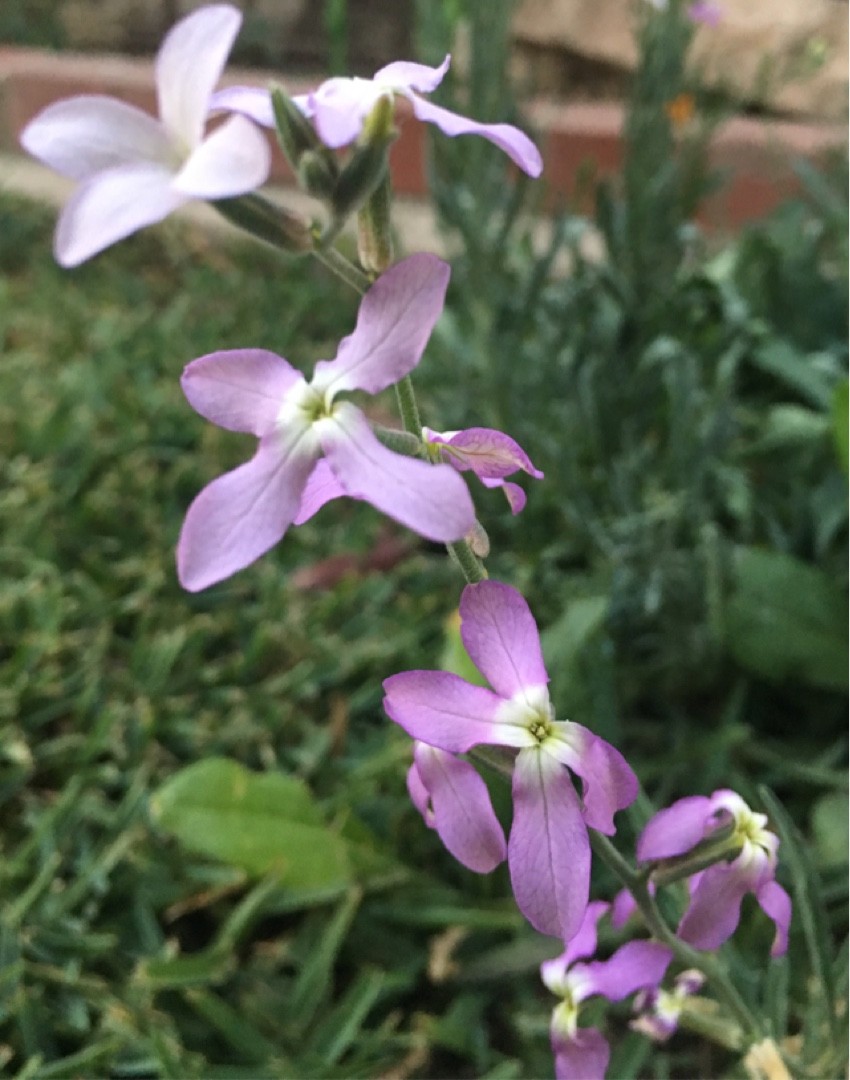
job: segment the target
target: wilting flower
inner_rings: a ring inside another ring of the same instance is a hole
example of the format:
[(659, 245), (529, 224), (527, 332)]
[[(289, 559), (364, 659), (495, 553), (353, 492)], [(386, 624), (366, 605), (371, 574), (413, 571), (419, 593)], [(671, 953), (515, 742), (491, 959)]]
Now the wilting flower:
[(503, 490), (513, 514), (517, 514), (525, 507), (526, 495), (516, 483), (507, 482), (505, 478), (520, 469), (535, 478), (543, 478), (544, 474), (534, 467), (527, 454), (513, 439), (499, 431), (486, 428), (473, 428), (457, 431), (440, 433), (425, 427), (423, 431), (423, 439), (435, 460), (445, 461), (459, 471), (472, 471), (487, 488), (499, 487)]
[(21, 143), (28, 152), (63, 175), (81, 182), (59, 217), (54, 246), (58, 263), (73, 267), (141, 228), (159, 221), (193, 199), (220, 199), (243, 194), (261, 185), (269, 175), (270, 151), (265, 136), (244, 117), (233, 117), (204, 137), (210, 99), (242, 22), (239, 10), (226, 3), (200, 8), (176, 24), (165, 38), (155, 61), (159, 119), (117, 99), (99, 95), (85, 95), (56, 102), (37, 115), (21, 134)]
[[(364, 121), (382, 96), (401, 97), (410, 102), (414, 116), (421, 121), (435, 124), (445, 135), (477, 134), (498, 146), (524, 171), (535, 178), (542, 172), (542, 158), (529, 137), (512, 125), (501, 123), (480, 123), (432, 103), (419, 95), (432, 92), (440, 84), (450, 65), (450, 55), (441, 64), (436, 67), (405, 61), (394, 62), (379, 70), (371, 79), (335, 77), (325, 81), (316, 90), (292, 99), (312, 121), (320, 138), (329, 148), (340, 148), (354, 142), (360, 134)], [(212, 99), (211, 108), (240, 112), (269, 128), (275, 127), (269, 92), (258, 88), (230, 87), (218, 92)]]
[[(465, 587), (460, 603), (461, 635), (465, 650), (493, 689), (473, 685), (455, 674), (439, 671), (409, 671), (385, 679), (385, 711), (415, 739), (450, 754), (463, 753), (478, 745), (497, 745), (519, 750), (513, 765), (513, 818), (507, 850), (513, 891), (520, 910), (538, 931), (569, 940), (578, 929), (586, 907), (589, 889), (590, 853), (587, 827), (609, 834), (614, 833), (613, 814), (633, 801), (638, 789), (634, 774), (617, 750), (578, 723), (554, 720), (537, 627), (526, 602), (516, 590), (493, 580)], [(481, 803), (468, 803), (464, 812), (475, 818), (482, 833), (493, 825), (483, 821)], [(583, 800), (577, 795), (569, 770), (583, 780)], [(446, 812), (456, 814), (465, 803), (461, 794)]]
[(226, 429), (254, 434), (260, 442), (253, 460), (211, 482), (192, 502), (182, 528), (177, 554), (179, 581), (193, 592), (226, 578), (254, 561), (280, 540), (290, 524), (304, 521), (338, 491), (366, 501), (431, 540), (456, 542), (474, 527), (474, 508), (466, 485), (453, 469), (393, 453), (378, 441), (362, 412), (352, 402), (335, 400), (340, 393), (357, 389), (375, 394), (398, 381), (416, 367), (443, 305), (450, 272), (445, 262), (429, 254), (415, 254), (388, 270), (363, 297), (354, 333), (342, 341), (334, 361), (320, 361), (310, 382), (278, 355), (258, 349), (217, 352), (191, 362), (184, 371), (181, 384), (191, 405), (203, 416)]
[(602, 1033), (594, 1028), (579, 1028), (578, 1023), (581, 1003), (595, 994), (613, 1002), (622, 1000), (637, 990), (659, 985), (674, 954), (670, 949), (654, 941), (631, 941), (620, 947), (607, 961), (578, 962), (594, 955), (597, 940), (596, 925), (609, 906), (604, 901), (589, 904), (579, 930), (568, 944), (562, 955), (541, 965), (541, 977), (548, 989), (562, 999), (553, 1012), (550, 1027), (550, 1038), (555, 1061), (556, 1080), (603, 1080), (610, 1055), (608, 1043)]
[(693, 968), (680, 973), (675, 979), (672, 991), (665, 990), (658, 986), (652, 986), (642, 990), (635, 999), (634, 1008), (637, 1015), (630, 1023), (631, 1027), (657, 1042), (666, 1042), (678, 1028), (679, 1019), (689, 997), (696, 994), (704, 986), (705, 976)]
[(732, 829), (724, 850), (733, 860), (717, 862), (689, 877), (690, 902), (677, 931), (679, 937), (699, 949), (715, 950), (730, 937), (738, 925), (743, 897), (752, 892), (764, 912), (774, 923), (776, 932), (770, 955), (779, 957), (787, 951), (788, 932), (791, 916), (791, 899), (775, 879), (779, 838), (767, 829), (767, 816), (752, 811), (740, 796), (729, 790), (718, 790), (709, 797), (694, 796), (681, 799), (654, 816), (642, 832), (637, 845), (637, 858), (644, 862), (663, 860), (683, 856), (708, 840), (720, 830)]

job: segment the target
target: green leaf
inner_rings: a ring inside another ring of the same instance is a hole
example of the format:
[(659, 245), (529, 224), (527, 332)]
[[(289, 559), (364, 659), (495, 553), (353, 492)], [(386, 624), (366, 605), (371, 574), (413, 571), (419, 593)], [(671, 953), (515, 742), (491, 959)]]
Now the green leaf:
[(850, 380), (845, 380), (836, 387), (832, 397), (831, 412), (834, 439), (839, 463), (846, 476), (850, 470), (848, 462), (848, 427), (850, 427)]
[(575, 663), (584, 647), (598, 630), (603, 626), (608, 609), (609, 599), (607, 595), (591, 595), (570, 600), (564, 614), (541, 635), (541, 642), (547, 666), (549, 670)]
[(785, 341), (778, 339), (771, 339), (760, 348), (754, 351), (750, 358), (755, 365), (765, 372), (774, 376), (788, 387), (794, 390), (812, 405), (822, 409), (829, 409), (832, 398), (833, 390), (832, 385), (834, 380), (819, 367), (817, 362), (821, 359), (820, 354), (809, 355), (801, 352)]
[(767, 679), (778, 681), (788, 680), (831, 689), (845, 688), (847, 684), (847, 601), (839, 585), (823, 572), (788, 555), (756, 548), (738, 547), (735, 556), (732, 591), (723, 614), (723, 634), (726, 647), (741, 666)]
[(307, 787), (298, 779), (278, 773), (257, 774), (228, 759), (209, 759), (182, 770), (161, 787), (152, 800), (152, 808), (159, 824), (192, 850), (236, 866), (253, 876), (277, 874), (280, 884), (296, 888), (337, 886), (351, 881), (345, 841), (327, 827)]
[(850, 844), (850, 832), (848, 828), (848, 796), (846, 792), (831, 792), (818, 799), (812, 810), (812, 830), (814, 834), (815, 844), (821, 865), (829, 866), (846, 864), (848, 856), (848, 844)]

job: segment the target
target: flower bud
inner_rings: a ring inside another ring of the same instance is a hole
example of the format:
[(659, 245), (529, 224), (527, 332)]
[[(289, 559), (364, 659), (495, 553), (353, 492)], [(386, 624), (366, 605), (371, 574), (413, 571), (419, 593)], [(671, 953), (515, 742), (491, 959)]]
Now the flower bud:
[(349, 160), (341, 172), (333, 193), (332, 203), (336, 219), (344, 219), (365, 203), (387, 175), (389, 146), (397, 134), (393, 124), (393, 105), (390, 96), (381, 96), (367, 117), (357, 144)]
[(306, 253), (314, 249), (313, 235), (309, 222), (255, 194), (211, 201), (214, 208), (231, 223), (262, 241), (282, 250), (294, 253)]
[(302, 154), (296, 170), (300, 186), (312, 196), (322, 199), (331, 199), (338, 177), (339, 171), (334, 160), (325, 152), (313, 150), (307, 150)]

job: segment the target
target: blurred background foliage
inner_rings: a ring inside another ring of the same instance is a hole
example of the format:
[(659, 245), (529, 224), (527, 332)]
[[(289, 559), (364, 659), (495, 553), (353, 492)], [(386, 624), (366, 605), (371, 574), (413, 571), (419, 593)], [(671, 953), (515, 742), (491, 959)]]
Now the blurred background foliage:
[[(458, 663), (453, 613), (461, 583), (442, 550), (411, 539), (363, 505), (335, 502), (249, 570), (196, 597), (177, 588), (171, 556), (184, 510), (204, 482), (245, 458), (252, 442), (207, 425), (185, 405), (176, 379), (186, 361), (212, 349), (262, 344), (308, 369), (351, 328), (357, 302), (317, 268), (215, 241), (174, 222), (145, 232), (69, 274), (49, 257), (53, 215), (4, 194), (0, 199), (0, 796), (0, 1071), (16, 1077), (551, 1076), (547, 1029), (551, 1001), (536, 976), (539, 962), (559, 949), (524, 926), (512, 903), (505, 869), (482, 879), (456, 865), (410, 807), (404, 787), (410, 742), (382, 716), (380, 680), (398, 669)], [(846, 167), (801, 171), (801, 196), (730, 241), (707, 243), (693, 221), (700, 198), (714, 182), (703, 161), (711, 117), (683, 138), (663, 106), (690, 87), (683, 63), (690, 31), (676, 11), (646, 21), (626, 132), (627, 160), (617, 182), (588, 181), (594, 213), (563, 207), (543, 236), (534, 222), (540, 186), (508, 182), (501, 156), (481, 140), (443, 140), (433, 146), (432, 177), (439, 222), (455, 254), (449, 303), (416, 378), (432, 426), (494, 425), (513, 434), (546, 473), (515, 520), (497, 493), (475, 492), (493, 547), (490, 572), (524, 591), (541, 625), (557, 710), (617, 743), (640, 775), (645, 793), (619, 826), (625, 850), (652, 809), (680, 795), (730, 785), (771, 814), (783, 837), (783, 873), (798, 907), (788, 959), (768, 964), (770, 926), (750, 907), (727, 957), (742, 990), (759, 1003), (800, 1076), (841, 1075), (846, 1010), (847, 780), (847, 244)], [(421, 4), (421, 58), (436, 61), (464, 27), (469, 52), (440, 98), (482, 119), (518, 119), (506, 74), (508, 2)], [(660, 1051), (626, 1029), (624, 1007), (610, 1021), (616, 1077), (742, 1075), (732, 1056), (682, 1033)], [(596, 895), (611, 897), (615, 883), (597, 870)], [(510, 813), (505, 790), (493, 788), (499, 813)]]

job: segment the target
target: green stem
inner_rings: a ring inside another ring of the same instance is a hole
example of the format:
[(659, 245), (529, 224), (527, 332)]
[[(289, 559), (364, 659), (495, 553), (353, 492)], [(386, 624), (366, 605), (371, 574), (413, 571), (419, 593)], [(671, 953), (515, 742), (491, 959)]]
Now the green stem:
[(466, 540), (460, 540), (446, 545), (449, 552), (461, 570), (467, 582), (472, 585), (488, 578), (487, 572), (483, 564), (473, 552)]
[(411, 378), (407, 374), (395, 386), (396, 396), (402, 423), (405, 431), (422, 439), (422, 423)]
[(349, 260), (334, 248), (314, 248), (312, 252), (317, 259), (344, 281), (362, 295), (369, 289), (371, 282), (367, 275), (365, 274)]
[(608, 838), (594, 830), (590, 830), (589, 835), (594, 852), (608, 867), (631, 894), (648, 928), (653, 936), (671, 949), (678, 960), (687, 967), (702, 971), (717, 993), (723, 1000), (742, 1028), (740, 1049), (762, 1037), (763, 1033), (757, 1019), (752, 1013), (720, 964), (712, 957), (691, 947), (677, 937), (664, 920), (647, 886), (647, 878), (644, 873), (634, 870), (620, 854)]

